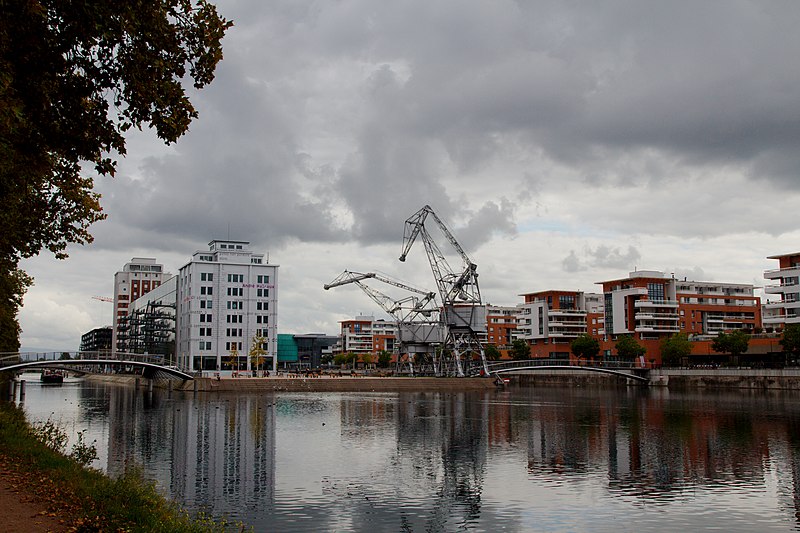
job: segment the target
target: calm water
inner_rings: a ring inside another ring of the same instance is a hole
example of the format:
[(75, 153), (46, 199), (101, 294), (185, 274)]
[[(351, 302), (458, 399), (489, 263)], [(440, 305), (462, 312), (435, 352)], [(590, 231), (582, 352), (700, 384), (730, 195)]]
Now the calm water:
[(135, 462), (169, 495), (189, 508), (244, 521), (258, 531), (644, 531), (783, 531), (800, 529), (800, 394), (688, 393), (633, 389), (608, 390), (515, 388), (489, 393), (369, 393), (272, 394), (228, 396), (137, 390), (127, 387), (73, 382), (47, 387), (29, 380), (24, 405), (30, 419), (39, 421), (51, 416), (72, 433), (85, 430), (90, 441), (96, 439), (101, 458), (93, 465), (116, 475)]

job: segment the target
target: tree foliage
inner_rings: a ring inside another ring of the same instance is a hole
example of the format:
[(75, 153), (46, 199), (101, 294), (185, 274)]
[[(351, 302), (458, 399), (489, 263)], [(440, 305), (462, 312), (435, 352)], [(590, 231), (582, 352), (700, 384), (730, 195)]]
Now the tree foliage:
[(15, 315), (29, 278), (19, 276), (18, 261), (47, 249), (58, 258), (66, 258), (67, 245), (92, 242), (89, 226), (104, 217), (89, 169), (102, 176), (115, 174), (115, 156), (126, 154), (125, 131), (149, 125), (168, 144), (178, 139), (197, 115), (182, 84), (189, 81), (198, 90), (213, 81), (215, 68), (222, 57), (221, 39), (232, 23), (219, 16), (214, 6), (205, 0), (115, 1), (69, 2), (53, 0), (10, 0), (0, 2), (0, 193), (3, 207), (0, 217), (0, 284), (24, 283), (9, 304), (4, 294), (0, 306), (14, 308), (2, 310), (4, 336), (6, 315)]
[(251, 340), (251, 345), (249, 355), (252, 370), (263, 370), (263, 366), (266, 360), (267, 353), (264, 347), (266, 340), (263, 336), (256, 335)]
[(783, 351), (796, 357), (800, 357), (800, 324), (787, 324), (783, 331), (780, 341)]
[(571, 343), (570, 347), (573, 354), (578, 358), (591, 359), (595, 358), (599, 355), (600, 349), (599, 341), (590, 335), (584, 333), (575, 338)]
[(22, 299), (27, 289), (32, 283), (32, 278), (13, 264), (0, 252), (0, 352), (19, 352), (20, 344), (19, 339), (20, 329), (17, 317), (18, 311), (22, 303)]
[(615, 348), (619, 357), (624, 360), (632, 361), (646, 354), (646, 348), (640, 344), (638, 342), (635, 338), (630, 335), (624, 335), (619, 338), (615, 344)]
[(531, 358), (530, 347), (527, 342), (523, 339), (515, 339), (512, 343), (511, 352), (511, 356), (513, 360), (525, 360)]
[(722, 353), (727, 353), (733, 356), (737, 356), (746, 352), (749, 346), (749, 342), (750, 336), (742, 331), (736, 330), (729, 333), (721, 333), (712, 341), (712, 349), (717, 352)]
[(497, 347), (493, 344), (486, 344), (484, 347), (484, 355), (488, 361), (496, 361), (501, 359), (501, 353)]
[(377, 360), (378, 366), (382, 368), (386, 368), (390, 366), (392, 355), (389, 351), (385, 350), (380, 350), (377, 355)]
[(682, 359), (689, 356), (692, 350), (692, 344), (686, 333), (679, 333), (663, 339), (660, 346), (662, 363), (668, 366), (674, 366), (679, 365)]

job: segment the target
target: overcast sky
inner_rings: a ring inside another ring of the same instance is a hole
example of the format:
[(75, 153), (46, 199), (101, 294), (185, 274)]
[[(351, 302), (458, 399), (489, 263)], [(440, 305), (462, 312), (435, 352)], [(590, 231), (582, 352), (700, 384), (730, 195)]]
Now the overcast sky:
[(598, 281), (621, 278), (636, 268), (660, 270), (693, 280), (764, 284), (763, 271), (778, 266), (768, 255), (800, 251), (800, 1), (524, 1), (243, 1), (218, 2), (221, 14), (235, 21), (223, 43), (225, 56), (211, 86), (192, 97), (201, 114), (178, 144), (166, 148), (149, 130), (132, 135), (117, 177), (97, 181), (109, 219), (94, 226), (95, 243), (72, 249), (66, 262), (44, 255), (23, 264), (36, 279), (21, 310), (22, 349), (76, 350), (83, 332), (111, 322), (112, 306), (90, 297), (113, 295), (113, 274), (133, 257), (154, 257), (173, 273), (214, 238), (246, 240), (280, 266), (279, 329), (281, 333), (338, 332), (338, 321), (363, 313), (384, 315), (355, 285), (326, 291), (321, 287), (344, 270), (379, 271), (421, 287), (436, 287), (420, 242), (400, 264), (404, 220), (428, 203), (447, 224), (478, 267), (484, 301), (500, 305), (517, 305), (521, 293), (551, 289), (599, 291)]

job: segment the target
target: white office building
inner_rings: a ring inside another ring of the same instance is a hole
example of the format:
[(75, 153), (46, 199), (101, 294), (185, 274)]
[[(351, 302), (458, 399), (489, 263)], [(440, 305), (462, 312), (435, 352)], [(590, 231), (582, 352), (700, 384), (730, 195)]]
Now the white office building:
[(214, 240), (209, 243), (209, 251), (195, 251), (190, 262), (180, 268), (178, 278), (176, 324), (176, 351), (179, 364), (194, 371), (228, 374), (235, 372), (249, 372), (254, 370), (249, 355), (255, 338), (263, 339), (262, 349), (266, 352), (264, 368), (274, 372), (277, 366), (277, 303), (278, 265), (270, 265), (263, 254), (252, 253), (246, 241)]

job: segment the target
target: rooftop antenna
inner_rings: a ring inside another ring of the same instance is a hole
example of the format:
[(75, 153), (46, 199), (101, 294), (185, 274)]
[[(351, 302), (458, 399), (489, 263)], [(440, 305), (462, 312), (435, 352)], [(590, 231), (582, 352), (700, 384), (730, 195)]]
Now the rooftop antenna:
[(227, 240), (230, 240), (230, 222), (228, 222), (227, 225)]

